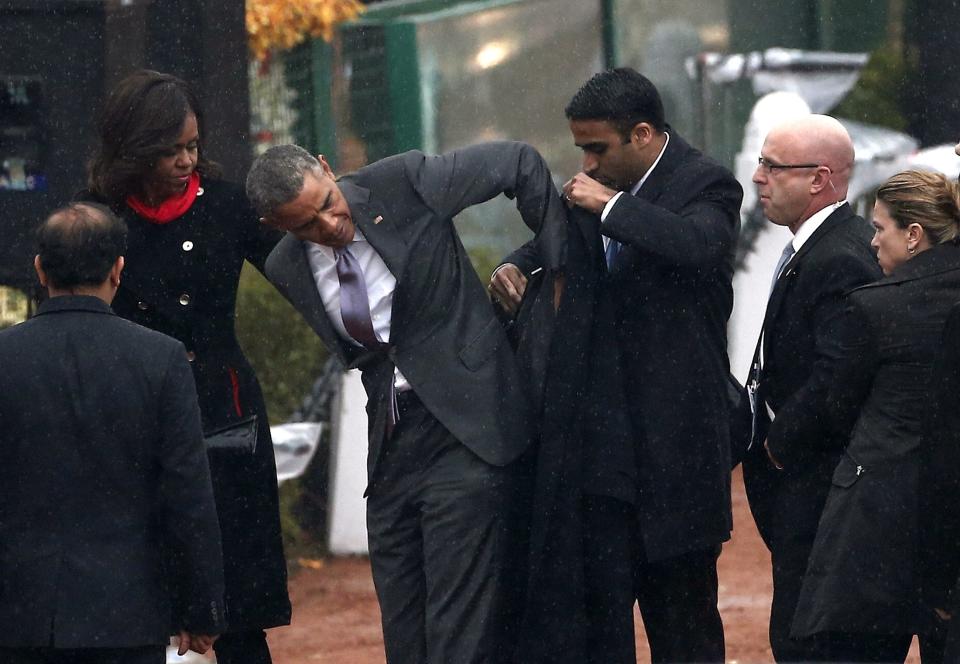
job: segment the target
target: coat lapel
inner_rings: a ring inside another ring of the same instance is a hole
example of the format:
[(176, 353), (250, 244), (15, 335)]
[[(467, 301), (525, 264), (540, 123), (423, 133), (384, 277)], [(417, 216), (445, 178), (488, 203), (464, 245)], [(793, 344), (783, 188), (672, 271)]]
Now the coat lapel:
[(853, 210), (848, 204), (844, 204), (832, 213), (808, 239), (785, 266), (770, 295), (764, 319), (763, 330), (768, 330), (776, 318), (788, 287), (793, 278), (796, 271), (802, 264), (803, 260), (823, 238), (827, 236), (838, 226), (854, 216)]
[(404, 274), (408, 257), (407, 246), (396, 225), (401, 220), (389, 218), (383, 207), (372, 197), (369, 190), (359, 186), (348, 180), (339, 181), (341, 191), (346, 199), (354, 222), (363, 235), (384, 261), (399, 284)]
[(637, 193), (637, 197), (648, 202), (655, 202), (661, 194), (664, 186), (673, 172), (681, 162), (685, 154), (690, 150), (689, 146), (671, 127), (667, 126), (666, 130), (670, 138), (659, 162)]
[(408, 246), (397, 225), (403, 221), (397, 218), (392, 218), (390, 211), (385, 209), (371, 194), (370, 190), (360, 186), (345, 178), (338, 183), (350, 209), (353, 220), (359, 230), (382, 259), (396, 280), (396, 285), (392, 302), (390, 339), (393, 344), (403, 327), (403, 315), (406, 292), (404, 279), (409, 257)]

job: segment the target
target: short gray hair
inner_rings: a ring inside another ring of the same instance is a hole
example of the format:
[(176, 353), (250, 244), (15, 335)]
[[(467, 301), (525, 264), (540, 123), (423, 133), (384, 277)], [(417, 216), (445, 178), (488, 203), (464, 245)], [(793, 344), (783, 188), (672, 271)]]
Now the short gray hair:
[(310, 172), (319, 175), (322, 171), (319, 161), (305, 149), (292, 144), (271, 147), (254, 161), (246, 179), (246, 195), (260, 216), (267, 217), (273, 214), (276, 209), (293, 200), (300, 194), (303, 188), (305, 173)]

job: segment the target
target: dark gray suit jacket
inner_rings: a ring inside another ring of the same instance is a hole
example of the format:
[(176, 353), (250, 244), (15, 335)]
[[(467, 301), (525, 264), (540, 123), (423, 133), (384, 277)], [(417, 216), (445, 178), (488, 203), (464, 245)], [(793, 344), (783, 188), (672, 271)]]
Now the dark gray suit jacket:
[(101, 299), (88, 296), (62, 296), (45, 301), (35, 318), (0, 333), (0, 526), (0, 621), (9, 628), (0, 632), (0, 647), (117, 648), (166, 643), (172, 631), (183, 628), (200, 633), (218, 633), (224, 629), (223, 584), (220, 537), (193, 379), (182, 343), (117, 317)]
[(538, 240), (549, 257), (548, 270), (561, 265), (565, 243), (566, 214), (545, 162), (531, 146), (514, 142), (491, 142), (432, 157), (415, 150), (381, 160), (339, 180), (339, 184), (357, 226), (397, 279), (392, 308), (390, 344), (381, 351), (367, 352), (349, 345), (335, 332), (318, 293), (302, 242), (288, 234), (267, 258), (266, 275), (304, 317), (323, 341), (347, 366), (361, 368), (368, 399), (369, 433), (368, 480), (373, 483), (389, 412), (389, 395), (394, 369), (398, 367), (426, 408), (461, 442), (489, 464), (506, 465), (526, 450), (531, 438), (530, 395), (526, 394), (504, 331), (451, 221), (463, 209), (505, 193), (515, 199), (526, 226), (539, 232)]

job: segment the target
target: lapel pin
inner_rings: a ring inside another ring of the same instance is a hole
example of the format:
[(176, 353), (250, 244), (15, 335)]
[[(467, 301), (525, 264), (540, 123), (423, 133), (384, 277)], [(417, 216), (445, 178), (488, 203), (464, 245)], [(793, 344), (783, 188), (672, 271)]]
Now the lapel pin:
[(382, 222), (383, 220), (383, 216), (381, 215), (379, 215), (375, 217), (373, 221), (374, 224), (378, 224)]

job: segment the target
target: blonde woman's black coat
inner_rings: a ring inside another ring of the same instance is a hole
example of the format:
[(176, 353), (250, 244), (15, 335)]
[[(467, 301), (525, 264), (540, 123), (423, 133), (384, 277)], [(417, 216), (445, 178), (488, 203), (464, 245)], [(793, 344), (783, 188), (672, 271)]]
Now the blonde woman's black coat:
[(925, 619), (920, 610), (921, 536), (919, 525), (920, 470), (924, 444), (931, 422), (935, 361), (940, 353), (942, 334), (951, 309), (960, 299), (960, 247), (951, 244), (938, 246), (914, 256), (886, 278), (850, 293), (848, 314), (855, 323), (844, 328), (855, 332), (842, 345), (842, 354), (828, 402), (839, 430), (852, 426), (851, 438), (834, 472), (831, 487), (820, 522), (794, 618), (792, 635), (803, 636), (825, 631), (837, 632), (903, 634), (921, 632)]

